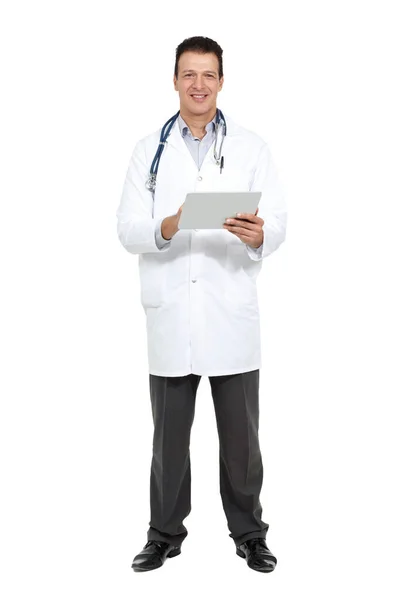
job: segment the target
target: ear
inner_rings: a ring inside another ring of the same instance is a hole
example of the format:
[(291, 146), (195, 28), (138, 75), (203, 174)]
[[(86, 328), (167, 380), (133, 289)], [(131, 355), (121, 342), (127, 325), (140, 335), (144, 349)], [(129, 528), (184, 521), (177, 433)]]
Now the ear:
[(218, 91), (222, 91), (221, 90), (223, 86), (224, 81), (224, 77), (223, 75), (219, 81), (219, 87)]
[(174, 74), (173, 81), (175, 91), (178, 91), (177, 86), (177, 80), (175, 75)]

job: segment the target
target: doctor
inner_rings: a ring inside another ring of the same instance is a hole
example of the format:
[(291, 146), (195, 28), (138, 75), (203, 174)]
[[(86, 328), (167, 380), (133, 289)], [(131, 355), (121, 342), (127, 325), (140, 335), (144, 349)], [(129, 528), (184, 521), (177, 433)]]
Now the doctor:
[[(183, 522), (191, 510), (190, 434), (195, 411), (196, 392), (202, 375), (209, 377), (220, 444), (220, 492), (229, 530), (239, 556), (245, 559), (250, 568), (263, 572), (273, 571), (277, 561), (266, 545), (267, 524), (261, 519), (262, 509), (259, 498), (263, 479), (263, 467), (258, 437), (259, 415), (259, 372), (261, 364), (259, 311), (256, 282), (264, 259), (276, 250), (285, 239), (286, 207), (268, 146), (258, 135), (244, 128), (225, 115), (226, 135), (222, 137), (216, 98), (223, 85), (222, 48), (214, 41), (204, 36), (185, 39), (177, 48), (173, 82), (179, 97), (179, 114), (174, 122), (159, 161), (155, 187), (149, 190), (149, 174), (160, 142), (161, 128), (137, 142), (131, 157), (117, 214), (119, 240), (127, 251), (138, 256), (142, 304), (146, 317), (150, 392), (154, 429), (150, 484), (151, 517), (145, 546), (134, 558), (132, 566), (135, 571), (148, 571), (162, 566), (168, 557), (177, 556), (188, 532)], [(179, 219), (187, 192), (216, 191), (262, 191), (257, 214), (234, 215), (220, 230), (179, 230)], [(210, 527), (208, 560), (219, 561), (219, 543)], [(202, 515), (204, 527), (208, 528), (207, 515)], [(218, 152), (224, 157), (222, 167)]]

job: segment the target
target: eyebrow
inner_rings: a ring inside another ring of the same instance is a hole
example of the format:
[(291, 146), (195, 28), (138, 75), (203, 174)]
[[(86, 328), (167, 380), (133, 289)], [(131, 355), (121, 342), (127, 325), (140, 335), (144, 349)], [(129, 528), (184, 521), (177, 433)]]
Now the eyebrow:
[[(183, 70), (182, 73), (191, 72), (195, 72), (195, 70), (191, 69), (185, 69), (187, 70)], [(209, 70), (205, 70), (202, 72), (206, 73), (210, 73), (217, 74), (215, 71)]]

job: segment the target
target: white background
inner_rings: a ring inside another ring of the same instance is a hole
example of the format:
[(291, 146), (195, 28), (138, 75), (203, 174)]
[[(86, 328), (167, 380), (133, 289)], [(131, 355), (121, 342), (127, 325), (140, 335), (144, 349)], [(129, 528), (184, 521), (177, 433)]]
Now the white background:
[[(1, 72), (1, 427), (1, 584), (3, 598), (101, 599), (216, 597), (259, 597), (259, 592), (275, 599), (399, 598), (398, 444), (399, 362), (399, 89), (398, 84), (399, 20), (395, 15), (396, 2), (316, 1), (211, 2), (47, 1), (3, 3), (0, 16)], [(208, 378), (201, 378), (191, 441), (192, 473), (192, 511), (185, 523), (189, 532), (181, 554), (152, 573), (135, 574), (129, 565), (145, 543), (149, 517), (149, 485), (152, 432), (144, 315), (140, 302), (137, 257), (126, 252), (117, 239), (115, 217), (130, 156), (137, 140), (159, 128), (180, 106), (172, 82), (176, 45), (193, 34), (214, 38), (224, 49), (225, 84), (217, 105), (244, 127), (257, 131), (269, 145), (287, 195), (289, 218), (286, 244), (265, 261), (258, 282), (262, 321), (263, 355), (260, 392), (260, 440), (264, 464), (263, 517), (270, 526), (266, 541), (278, 559), (277, 569), (269, 575), (253, 572), (235, 553), (222, 508), (218, 484), (218, 439)]]

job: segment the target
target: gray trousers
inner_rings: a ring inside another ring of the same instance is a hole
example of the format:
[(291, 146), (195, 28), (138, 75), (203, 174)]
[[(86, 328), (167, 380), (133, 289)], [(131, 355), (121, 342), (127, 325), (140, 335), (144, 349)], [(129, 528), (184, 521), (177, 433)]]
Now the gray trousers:
[[(265, 538), (269, 525), (261, 520), (262, 509), (259, 498), (263, 477), (263, 468), (258, 436), (259, 418), (259, 370), (237, 374), (209, 377), (214, 405), (219, 439), (220, 492), (230, 534), (236, 546), (253, 537)], [(148, 540), (165, 541), (179, 546), (188, 534), (183, 522), (191, 510), (190, 432), (194, 418), (196, 395), (201, 376), (193, 374), (180, 377), (166, 377), (149, 374), (150, 392), (154, 425), (153, 454), (151, 466), (150, 489), (151, 518), (147, 535)]]

